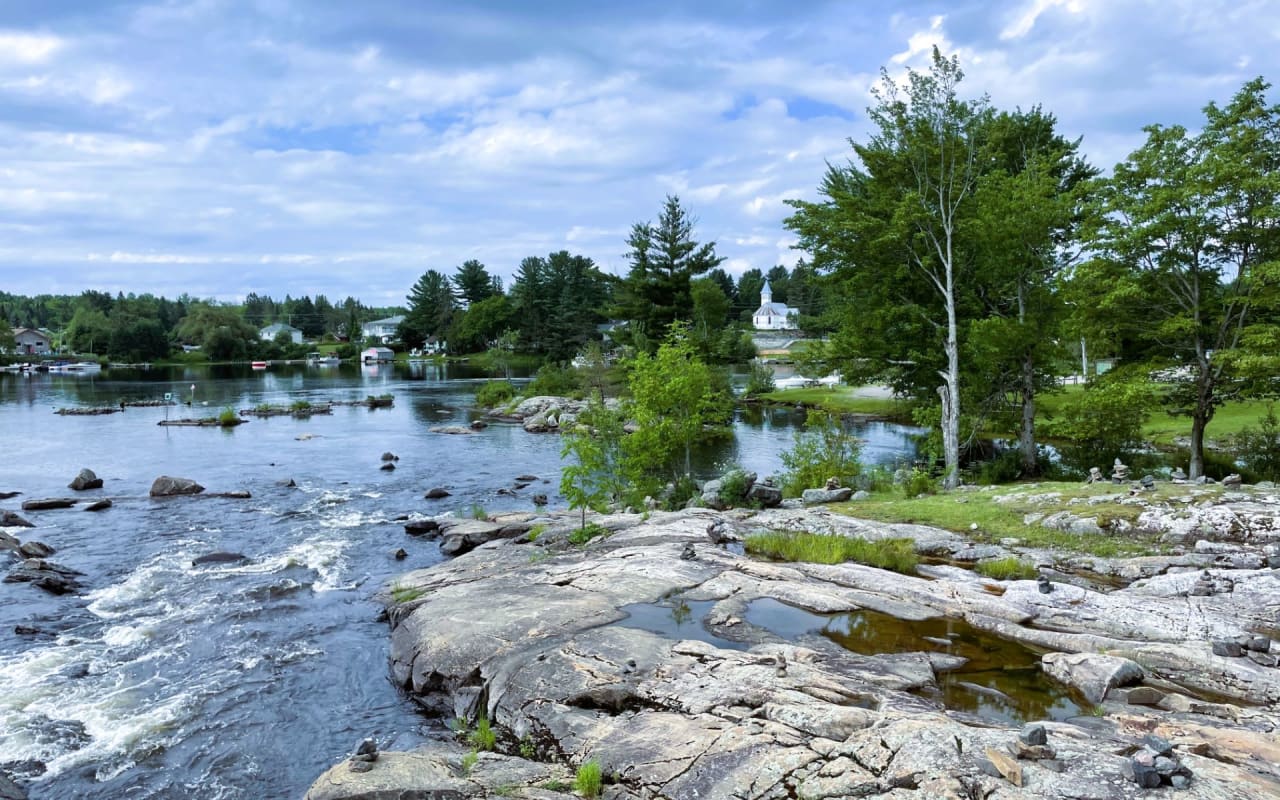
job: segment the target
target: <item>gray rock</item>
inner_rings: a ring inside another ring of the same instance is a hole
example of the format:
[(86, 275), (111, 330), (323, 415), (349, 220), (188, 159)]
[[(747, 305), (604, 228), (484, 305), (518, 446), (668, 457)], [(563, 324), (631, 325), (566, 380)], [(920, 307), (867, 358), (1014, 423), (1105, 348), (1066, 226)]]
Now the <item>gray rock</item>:
[(1212, 644), (1212, 653), (1217, 656), (1235, 658), (1243, 657), (1243, 649), (1239, 643), (1232, 641), (1214, 641)]
[(1165, 698), (1165, 694), (1157, 689), (1147, 686), (1138, 686), (1128, 690), (1125, 695), (1125, 701), (1131, 705), (1139, 705), (1158, 706)]
[(83, 510), (90, 512), (96, 512), (108, 509), (112, 507), (113, 501), (107, 498), (103, 498), (92, 502), (87, 505)]
[(83, 467), (67, 487), (73, 490), (80, 491), (103, 488), (103, 480), (97, 476), (92, 470)]
[(382, 471), (394, 471), (396, 468), (395, 462), (388, 461), (381, 464), (382, 465), (378, 468)]
[(38, 498), (24, 501), (21, 506), (23, 510), (48, 510), (69, 508), (74, 506), (79, 501), (74, 498)]
[(428, 490), (424, 495), (424, 499), (440, 499), (451, 496), (451, 494), (448, 490), (442, 487), (435, 487)]
[(41, 559), (46, 558), (56, 552), (54, 548), (42, 542), (36, 541), (28, 541), (21, 544), (16, 552), (24, 558), (31, 559)]
[(383, 453), (380, 458), (381, 461), (386, 462), (391, 462), (399, 460), (397, 456), (392, 453), (388, 451)]
[(1101, 703), (1111, 689), (1139, 682), (1144, 678), (1143, 668), (1130, 659), (1114, 656), (1089, 653), (1050, 653), (1042, 656), (1042, 665), (1046, 673), (1054, 679), (1078, 689), (1088, 701), (1095, 704)]
[(850, 499), (854, 501), (859, 501), (869, 499), (871, 496), (869, 492), (865, 490), (858, 490), (852, 494)]
[(747, 495), (748, 500), (758, 504), (764, 508), (776, 508), (782, 503), (783, 495), (781, 488), (774, 486), (770, 483), (764, 482), (756, 482), (751, 487)]
[(1271, 648), (1271, 641), (1268, 637), (1262, 636), (1251, 636), (1243, 643), (1243, 647), (1248, 650), (1260, 653), (1267, 653)]
[(404, 560), (408, 555), (407, 551), (403, 548), (397, 548), (393, 553), (393, 557), (397, 560)]
[(0, 527), (23, 527), (28, 528), (35, 527), (34, 524), (12, 511), (5, 510), (0, 512)]
[(801, 501), (806, 506), (848, 501), (852, 494), (852, 489), (847, 487), (836, 489), (807, 489), (802, 492)]
[(1153, 753), (1158, 756), (1170, 756), (1173, 751), (1173, 745), (1168, 740), (1153, 734), (1147, 734), (1142, 740), (1142, 745)]
[(1032, 723), (1023, 727), (1019, 734), (1019, 741), (1028, 746), (1042, 746), (1047, 744), (1047, 733), (1043, 724)]
[(434, 519), (427, 518), (410, 520), (404, 523), (404, 529), (407, 534), (417, 536), (430, 536), (438, 533), (440, 526), (438, 522)]
[(151, 487), (149, 493), (151, 497), (164, 497), (184, 495), (194, 495), (203, 492), (205, 488), (193, 480), (179, 477), (161, 476), (156, 478)]
[(80, 572), (42, 559), (27, 559), (5, 576), (4, 582), (9, 583), (25, 582), (30, 583), (52, 594), (61, 595), (77, 592), (82, 586), (76, 578), (84, 574)]
[(28, 795), (25, 790), (2, 773), (0, 773), (0, 800), (28, 800)]
[(1221, 482), (1224, 487), (1230, 489), (1238, 488), (1243, 484), (1242, 477), (1238, 474), (1233, 473), (1224, 477)]
[(192, 566), (204, 566), (224, 564), (235, 564), (248, 563), (251, 559), (244, 554), (231, 552), (215, 552), (199, 556), (192, 560)]

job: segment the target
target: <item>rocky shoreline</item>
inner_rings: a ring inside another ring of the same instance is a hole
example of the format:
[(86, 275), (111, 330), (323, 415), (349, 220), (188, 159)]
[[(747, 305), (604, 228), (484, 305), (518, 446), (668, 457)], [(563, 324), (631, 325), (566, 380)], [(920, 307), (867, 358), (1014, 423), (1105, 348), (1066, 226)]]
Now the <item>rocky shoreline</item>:
[[(995, 581), (949, 563), (923, 567), (912, 577), (864, 566), (768, 563), (746, 556), (737, 540), (756, 531), (807, 530), (868, 539), (910, 538), (918, 552), (961, 564), (979, 547), (957, 534), (923, 526), (865, 522), (813, 507), (758, 511), (689, 511), (596, 518), (611, 533), (577, 546), (568, 540), (576, 526), (567, 516), (519, 514), (483, 521), (413, 520), (416, 535), (437, 536), (456, 559), (402, 576), (379, 594), (392, 627), (391, 674), (423, 708), (446, 719), (487, 720), (496, 734), (494, 752), (471, 752), (454, 741), (337, 764), (311, 786), (309, 800), (370, 798), (571, 797), (571, 770), (590, 761), (601, 765), (607, 798), (1131, 798), (1173, 786), (1187, 798), (1280, 797), (1280, 677), (1273, 638), (1280, 637), (1280, 573), (1269, 563), (1273, 526), (1252, 525), (1248, 536), (1200, 525), (1189, 553), (1149, 557), (1144, 568), (1115, 589), (1052, 570), (1056, 556), (1039, 555), (1042, 580)], [(959, 679), (973, 653), (960, 630), (1023, 649), (1039, 667), (1024, 675), (1028, 687), (1064, 700), (1010, 715), (998, 689)], [(909, 631), (942, 622), (944, 632), (865, 652), (848, 649), (833, 620), (850, 627), (874, 615)], [(786, 630), (770, 622), (766, 611), (806, 614), (828, 622), (827, 628)], [(1276, 516), (1277, 507), (1250, 499), (1254, 516)], [(952, 691), (970, 695), (964, 704), (950, 701)]]

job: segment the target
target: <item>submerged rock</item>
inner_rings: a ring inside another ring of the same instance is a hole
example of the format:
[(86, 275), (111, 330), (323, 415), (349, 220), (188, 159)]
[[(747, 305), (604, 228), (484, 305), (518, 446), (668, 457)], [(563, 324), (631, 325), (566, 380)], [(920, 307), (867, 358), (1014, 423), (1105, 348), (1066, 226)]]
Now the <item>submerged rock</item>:
[(252, 560), (247, 556), (240, 553), (228, 552), (215, 552), (199, 556), (192, 560), (192, 566), (204, 566), (222, 564), (235, 564), (246, 563)]
[(0, 527), (24, 527), (28, 528), (35, 527), (34, 524), (12, 511), (5, 510), (0, 513)]
[(79, 501), (74, 498), (41, 498), (24, 501), (21, 506), (23, 510), (42, 510), (63, 509), (72, 507)]
[(104, 498), (99, 500), (94, 501), (86, 506), (83, 510), (90, 512), (95, 512), (105, 510), (112, 507), (113, 503), (111, 499)]

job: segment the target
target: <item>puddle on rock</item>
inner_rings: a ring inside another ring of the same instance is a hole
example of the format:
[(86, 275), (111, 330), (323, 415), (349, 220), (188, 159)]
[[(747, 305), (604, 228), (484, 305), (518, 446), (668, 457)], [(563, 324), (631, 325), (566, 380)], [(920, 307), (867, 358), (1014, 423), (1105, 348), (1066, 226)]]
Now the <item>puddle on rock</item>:
[(715, 635), (706, 628), (704, 621), (716, 601), (694, 601), (671, 598), (656, 603), (640, 603), (623, 606), (620, 610), (627, 613), (628, 617), (614, 624), (644, 630), (674, 640), (698, 640), (722, 649), (747, 650), (750, 644), (732, 641)]
[(920, 652), (944, 653), (969, 659), (963, 667), (937, 676), (938, 688), (920, 692), (954, 710), (966, 712), (987, 720), (1011, 726), (1042, 719), (1064, 720), (1084, 713), (1065, 688), (1041, 673), (1039, 655), (1022, 645), (979, 632), (963, 621), (948, 618), (908, 621), (871, 611), (819, 615), (766, 597), (750, 602), (744, 619), (789, 641), (807, 634), (820, 635), (848, 650), (863, 655)]

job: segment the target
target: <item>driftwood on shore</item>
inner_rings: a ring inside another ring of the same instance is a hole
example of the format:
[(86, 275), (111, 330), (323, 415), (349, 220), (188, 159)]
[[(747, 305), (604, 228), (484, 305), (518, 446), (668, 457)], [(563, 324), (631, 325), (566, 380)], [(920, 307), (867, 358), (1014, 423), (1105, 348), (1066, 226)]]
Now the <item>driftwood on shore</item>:
[(91, 416), (112, 414), (121, 412), (123, 408), (111, 406), (113, 407), (88, 407), (66, 408), (60, 408), (54, 413), (64, 416)]

